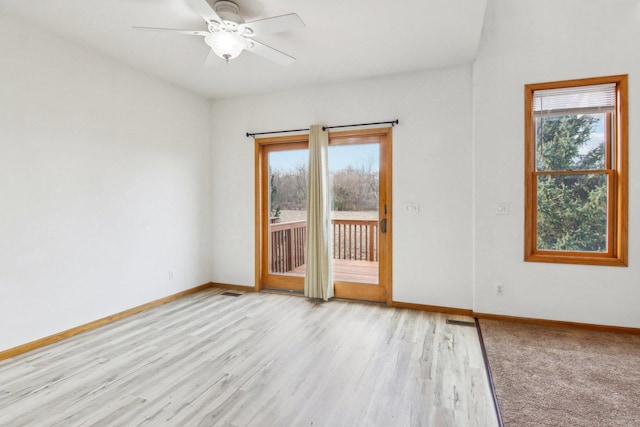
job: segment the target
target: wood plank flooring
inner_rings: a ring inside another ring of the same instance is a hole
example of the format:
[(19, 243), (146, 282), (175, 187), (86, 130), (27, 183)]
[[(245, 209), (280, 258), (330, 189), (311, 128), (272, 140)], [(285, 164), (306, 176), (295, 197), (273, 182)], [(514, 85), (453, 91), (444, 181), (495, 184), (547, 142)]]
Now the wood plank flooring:
[(411, 426), (498, 426), (475, 328), (446, 324), (446, 318), (471, 321), (468, 317), (423, 312), (348, 301), (315, 302), (296, 296), (250, 292), (236, 297), (222, 295), (223, 289), (210, 289), (0, 363), (0, 426)]

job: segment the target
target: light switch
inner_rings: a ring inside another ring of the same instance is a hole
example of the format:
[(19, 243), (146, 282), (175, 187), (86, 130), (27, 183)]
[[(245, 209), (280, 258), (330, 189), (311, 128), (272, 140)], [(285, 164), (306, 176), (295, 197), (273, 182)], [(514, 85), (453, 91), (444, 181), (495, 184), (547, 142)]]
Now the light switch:
[(405, 202), (403, 206), (403, 212), (406, 214), (418, 214), (419, 212), (419, 204), (415, 202)]
[(496, 204), (496, 206), (495, 211), (496, 215), (509, 215), (510, 211), (509, 210), (509, 205), (507, 202), (501, 201)]

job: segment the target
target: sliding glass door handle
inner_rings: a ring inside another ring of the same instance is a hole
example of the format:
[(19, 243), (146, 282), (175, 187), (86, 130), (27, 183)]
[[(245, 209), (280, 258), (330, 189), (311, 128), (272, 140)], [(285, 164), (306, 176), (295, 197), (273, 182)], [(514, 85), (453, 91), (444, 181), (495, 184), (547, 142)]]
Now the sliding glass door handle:
[(387, 220), (388, 219), (384, 218), (380, 220), (380, 232), (382, 233), (386, 233), (387, 231)]

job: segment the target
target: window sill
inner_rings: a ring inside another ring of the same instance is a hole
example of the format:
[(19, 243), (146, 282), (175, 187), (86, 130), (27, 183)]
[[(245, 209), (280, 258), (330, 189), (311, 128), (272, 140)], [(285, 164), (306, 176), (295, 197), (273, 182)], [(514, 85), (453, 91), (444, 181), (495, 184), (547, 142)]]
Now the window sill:
[(524, 261), (529, 262), (557, 263), (564, 264), (595, 265), (597, 266), (628, 267), (627, 261), (620, 258), (614, 257), (588, 256), (582, 256), (539, 254), (533, 254), (525, 257)]

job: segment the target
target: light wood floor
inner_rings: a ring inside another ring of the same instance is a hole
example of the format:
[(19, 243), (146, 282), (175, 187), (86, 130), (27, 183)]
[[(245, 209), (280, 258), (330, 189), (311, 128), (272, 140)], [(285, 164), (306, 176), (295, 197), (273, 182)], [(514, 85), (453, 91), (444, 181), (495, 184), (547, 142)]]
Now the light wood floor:
[(463, 316), (443, 315), (355, 302), (335, 301), (320, 304), (298, 296), (250, 293), (235, 297), (221, 295), (222, 290), (211, 289), (167, 304), (58, 343), (0, 363), (0, 426), (137, 426), (435, 426), (497, 426), (475, 327), (446, 324), (445, 319), (472, 320)]

